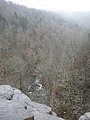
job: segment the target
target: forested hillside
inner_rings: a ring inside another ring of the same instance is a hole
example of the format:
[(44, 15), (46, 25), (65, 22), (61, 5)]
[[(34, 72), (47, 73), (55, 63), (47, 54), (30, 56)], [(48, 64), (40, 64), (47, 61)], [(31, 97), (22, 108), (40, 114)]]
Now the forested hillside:
[[(0, 0), (0, 84), (10, 84), (11, 86), (19, 88), (25, 93), (33, 100), (42, 103), (44, 103), (52, 107), (54, 111), (59, 115), (57, 116), (63, 116), (67, 120), (77, 120), (80, 115), (85, 112), (90, 111), (90, 96), (89, 98), (90, 90), (90, 34), (88, 22), (87, 25), (88, 27), (83, 26), (78, 20), (84, 21), (83, 16), (86, 13), (82, 13), (81, 16), (76, 15), (74, 16), (78, 18), (73, 19), (64, 15), (56, 13), (32, 9), (29, 9), (23, 6), (16, 5), (10, 2), (7, 2), (3, 0)], [(86, 16), (85, 20), (89, 21)]]

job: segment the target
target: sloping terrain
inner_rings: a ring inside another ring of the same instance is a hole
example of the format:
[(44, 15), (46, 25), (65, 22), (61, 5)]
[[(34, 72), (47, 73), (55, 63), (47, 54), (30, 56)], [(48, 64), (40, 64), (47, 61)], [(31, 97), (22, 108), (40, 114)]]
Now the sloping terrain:
[[(87, 23), (87, 27), (85, 27), (84, 17), (87, 22), (89, 18), (85, 17), (83, 12), (80, 17), (76, 13), (76, 17), (73, 21), (72, 17), (65, 17), (65, 13), (64, 15), (56, 13), (49, 12), (32, 9), (29, 9), (23, 6), (16, 5), (10, 2), (7, 2), (3, 0), (0, 0), (0, 84), (8, 84), (12, 86), (20, 89), (31, 98), (31, 100), (37, 101), (41, 103), (44, 103), (52, 107), (53, 109), (58, 115), (63, 117), (69, 120), (75, 120), (79, 118), (79, 116), (85, 112), (90, 111), (89, 104), (90, 99), (88, 95), (90, 93), (89, 86), (90, 77), (89, 73), (90, 69), (90, 35), (89, 26), (88, 21)], [(79, 22), (81, 19), (81, 23)]]

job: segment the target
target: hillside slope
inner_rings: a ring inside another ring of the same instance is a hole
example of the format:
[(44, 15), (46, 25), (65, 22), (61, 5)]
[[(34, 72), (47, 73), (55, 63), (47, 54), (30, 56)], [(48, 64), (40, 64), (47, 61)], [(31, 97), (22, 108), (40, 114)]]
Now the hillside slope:
[(67, 119), (72, 120), (79, 118), (80, 114), (81, 114), (90, 110), (89, 105), (88, 99), (86, 99), (89, 93), (89, 89), (88, 85), (90, 76), (89, 75), (89, 62), (90, 58), (89, 54), (90, 52), (89, 48), (90, 42), (90, 33), (89, 28), (81, 26), (77, 21), (73, 21), (70, 17), (68, 18), (60, 14), (38, 10), (33, 9), (29, 9), (23, 6), (16, 5), (10, 2), (5, 2), (4, 0), (0, 0), (0, 84), (9, 84), (13, 87), (19, 88), (25, 93), (33, 100), (42, 103), (44, 103), (52, 107), (54, 111), (59, 115), (57, 116), (62, 116)]

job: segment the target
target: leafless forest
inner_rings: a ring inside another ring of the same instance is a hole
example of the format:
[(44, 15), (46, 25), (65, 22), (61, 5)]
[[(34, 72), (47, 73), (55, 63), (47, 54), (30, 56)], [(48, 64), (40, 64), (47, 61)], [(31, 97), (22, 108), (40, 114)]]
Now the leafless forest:
[(65, 13), (56, 13), (38, 10), (33, 9), (29, 9), (23, 6), (16, 5), (10, 2), (5, 2), (4, 0), (0, 0), (0, 84), (10, 84), (11, 86), (19, 88), (33, 100), (42, 103), (44, 103), (52, 107), (53, 110), (60, 116), (61, 116), (67, 120), (77, 120), (80, 116), (82, 114), (90, 110), (90, 22), (89, 24), (90, 18), (90, 12), (84, 13), (86, 12), (80, 13), (73, 13), (73, 16), (71, 17)]

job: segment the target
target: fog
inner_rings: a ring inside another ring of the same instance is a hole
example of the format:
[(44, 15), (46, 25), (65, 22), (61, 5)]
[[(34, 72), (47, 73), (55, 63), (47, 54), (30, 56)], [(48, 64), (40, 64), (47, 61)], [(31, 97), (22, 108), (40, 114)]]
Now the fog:
[(90, 11), (90, 7), (89, 4), (90, 6), (90, 1), (88, 0), (82, 0), (84, 1), (80, 0), (52, 0), (54, 1), (50, 0), (22, 0), (24, 1), (20, 0), (8, 0), (6, 1), (11, 1), (15, 3), (17, 3), (21, 5), (24, 5), (31, 8), (41, 9), (53, 11)]

